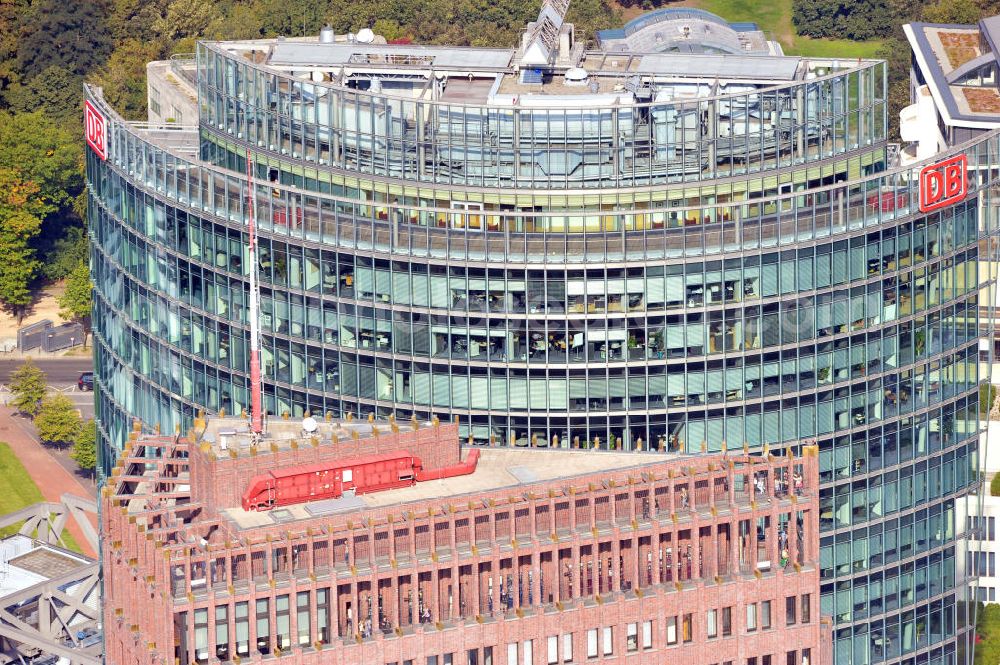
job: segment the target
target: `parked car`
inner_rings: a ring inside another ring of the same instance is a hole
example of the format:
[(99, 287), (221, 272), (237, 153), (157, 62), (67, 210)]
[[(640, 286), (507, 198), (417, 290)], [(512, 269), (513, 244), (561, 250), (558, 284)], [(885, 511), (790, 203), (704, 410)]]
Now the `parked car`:
[(83, 372), (78, 379), (78, 389), (81, 391), (92, 391), (94, 384), (94, 376), (93, 372)]

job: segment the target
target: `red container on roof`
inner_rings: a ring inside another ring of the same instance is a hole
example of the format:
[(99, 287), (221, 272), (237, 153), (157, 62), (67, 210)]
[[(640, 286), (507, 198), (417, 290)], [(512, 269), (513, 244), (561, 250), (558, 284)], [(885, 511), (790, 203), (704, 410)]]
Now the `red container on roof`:
[(333, 462), (314, 464), (273, 471), (253, 478), (243, 496), (242, 505), (245, 510), (262, 510), (305, 502), (339, 497), (350, 491), (359, 494), (409, 486), (415, 483), (416, 473), (421, 467), (421, 460), (405, 452), (394, 452)]

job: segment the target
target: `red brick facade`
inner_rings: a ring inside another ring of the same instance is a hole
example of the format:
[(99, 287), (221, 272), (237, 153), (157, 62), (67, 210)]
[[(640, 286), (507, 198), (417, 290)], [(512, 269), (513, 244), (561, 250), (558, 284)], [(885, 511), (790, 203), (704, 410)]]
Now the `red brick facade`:
[[(278, 656), (294, 664), (515, 665), (547, 665), (552, 662), (693, 663), (747, 665), (816, 665), (828, 662), (830, 637), (819, 617), (817, 459), (814, 447), (805, 447), (803, 456), (704, 455), (695, 457), (637, 456), (635, 467), (375, 509), (366, 509), (245, 529), (216, 508), (235, 506), (246, 480), (260, 470), (315, 461), (324, 448), (299, 445), (296, 450), (232, 458), (172, 437), (144, 437), (131, 443), (103, 494), (104, 563), (107, 658), (112, 665), (258, 661)], [(447, 452), (456, 440), (452, 427), (444, 425), (352, 442), (349, 448), (331, 447), (338, 457), (373, 451), (375, 446), (431, 447)]]

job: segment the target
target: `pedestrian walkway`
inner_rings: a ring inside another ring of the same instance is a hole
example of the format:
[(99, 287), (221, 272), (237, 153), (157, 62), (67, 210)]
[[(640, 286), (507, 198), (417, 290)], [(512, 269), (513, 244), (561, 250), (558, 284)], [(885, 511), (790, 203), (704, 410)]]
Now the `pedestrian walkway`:
[[(69, 494), (92, 500), (96, 498), (96, 488), (88, 483), (83, 482), (61, 465), (51, 452), (44, 447), (37, 438), (34, 427), (30, 420), (14, 415), (14, 409), (4, 406), (0, 410), (0, 440), (6, 441), (25, 467), (32, 479), (39, 488), (46, 501), (56, 503), (60, 501), (62, 495)], [(80, 527), (72, 517), (67, 522), (67, 528), (86, 555), (96, 557), (97, 553), (92, 550)], [(97, 528), (96, 517), (93, 517), (94, 527)]]

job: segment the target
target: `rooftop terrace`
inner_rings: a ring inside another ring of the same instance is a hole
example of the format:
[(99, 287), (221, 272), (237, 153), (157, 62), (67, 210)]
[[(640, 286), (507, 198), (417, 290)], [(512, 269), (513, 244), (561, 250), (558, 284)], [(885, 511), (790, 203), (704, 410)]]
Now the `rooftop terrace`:
[(232, 508), (221, 511), (240, 529), (268, 526), (334, 514), (342, 515), (395, 506), (405, 510), (407, 504), (418, 504), (433, 500), (453, 500), (466, 495), (487, 495), (498, 490), (573, 478), (605, 471), (615, 472), (657, 464), (682, 456), (676, 454), (603, 452), (584, 450), (550, 450), (515, 448), (483, 448), (476, 471), (471, 475), (421, 482), (409, 487), (351, 497), (299, 504), (266, 512), (245, 511), (241, 508)]

